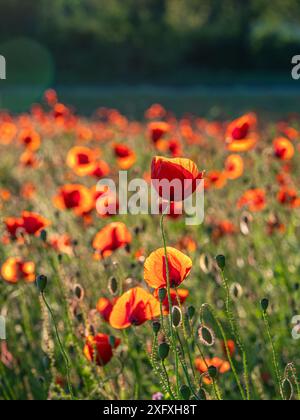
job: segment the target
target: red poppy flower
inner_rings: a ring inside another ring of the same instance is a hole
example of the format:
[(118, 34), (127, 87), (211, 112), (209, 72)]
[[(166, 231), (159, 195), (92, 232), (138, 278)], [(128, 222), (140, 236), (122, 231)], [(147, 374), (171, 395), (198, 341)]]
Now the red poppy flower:
[(168, 123), (164, 122), (153, 122), (148, 125), (148, 128), (150, 136), (151, 139), (154, 144), (158, 143), (170, 130), (170, 127)]
[(220, 171), (213, 171), (209, 173), (208, 173), (206, 177), (205, 178), (205, 188), (207, 189), (212, 188), (221, 189), (225, 186), (227, 182), (227, 178), (225, 173)]
[(79, 176), (86, 176), (92, 174), (96, 169), (96, 163), (97, 153), (94, 151), (86, 147), (77, 147), (72, 148), (68, 153), (66, 162), (69, 167)]
[[(144, 267), (144, 279), (149, 286), (155, 289), (167, 287), (167, 277), (165, 251), (163, 247), (154, 252), (146, 259)], [(167, 249), (170, 283), (170, 287), (178, 287), (188, 276), (192, 268), (192, 260), (180, 251), (174, 248), (168, 247)]]
[(31, 283), (35, 281), (35, 264), (32, 262), (25, 262), (20, 258), (16, 258), (12, 257), (7, 260), (2, 266), (1, 270), (1, 274), (4, 280), (9, 283), (15, 284), (22, 280), (26, 282)]
[(81, 215), (90, 211), (91, 211), (94, 206), (94, 202), (93, 197), (89, 189), (82, 185), (76, 184), (68, 184), (60, 188), (58, 195), (54, 197), (54, 203), (57, 208), (63, 210), (73, 210), (76, 214)]
[(50, 225), (50, 222), (46, 219), (38, 214), (31, 212), (26, 211), (22, 212), (23, 225), (22, 226), (27, 234), (32, 235), (39, 235), (40, 231), (44, 229)]
[(260, 189), (252, 189), (254, 190), (249, 190), (239, 199), (238, 204), (238, 208), (248, 207), (250, 211), (254, 212), (258, 212), (264, 210), (266, 206), (266, 194), (264, 190)]
[[(197, 182), (203, 178), (203, 173), (200, 173), (195, 163), (188, 159), (178, 158), (174, 159), (170, 159), (162, 157), (155, 157), (152, 162), (151, 173), (152, 184), (160, 196), (161, 197), (169, 201), (182, 201), (189, 197), (197, 189)], [(171, 186), (171, 191), (164, 191), (164, 188), (160, 184), (161, 181), (167, 181), (170, 183), (175, 182), (173, 189)]]
[(117, 159), (118, 166), (123, 170), (127, 170), (131, 168), (134, 164), (136, 161), (136, 155), (134, 151), (129, 147), (127, 145), (121, 144), (115, 144), (113, 148), (114, 148), (114, 152)]
[(239, 178), (243, 175), (244, 169), (244, 162), (241, 156), (234, 154), (235, 155), (231, 155), (226, 159), (225, 166), (225, 173), (227, 178), (231, 180), (234, 180)]
[(28, 150), (32, 152), (33, 152), (37, 151), (40, 147), (41, 142), (40, 137), (40, 136), (37, 132), (32, 129), (24, 129), (20, 132), (19, 136), (19, 140), (22, 145)]
[(113, 328), (122, 329), (132, 326), (137, 326), (142, 324), (159, 316), (160, 314), (160, 303), (152, 295), (140, 287), (136, 287), (123, 294), (117, 301), (114, 306), (110, 318), (110, 323)]
[(98, 232), (93, 241), (93, 248), (104, 258), (110, 256), (113, 252), (130, 244), (132, 239), (131, 235), (125, 224), (119, 222), (115, 222), (108, 225)]
[(108, 299), (104, 297), (101, 297), (98, 301), (96, 307), (97, 311), (98, 311), (106, 322), (108, 322), (113, 308), (113, 303)]
[(300, 199), (298, 196), (297, 191), (291, 188), (286, 187), (282, 187), (277, 196), (277, 199), (280, 204), (287, 206), (291, 208), (295, 208), (300, 207)]
[(227, 147), (229, 151), (236, 152), (242, 152), (250, 150), (254, 148), (257, 142), (258, 138), (257, 133), (255, 132), (257, 124), (257, 117), (253, 114), (247, 114), (229, 124), (226, 133), (226, 137)]
[(292, 159), (295, 153), (295, 150), (293, 144), (287, 139), (283, 137), (282, 137), (275, 139), (273, 144), (274, 148), (274, 153), (276, 157), (282, 160), (288, 160)]
[(109, 337), (105, 334), (97, 334), (96, 337), (92, 336), (87, 337), (86, 342), (84, 349), (84, 354), (87, 359), (91, 362), (95, 362), (99, 366), (104, 366), (109, 363), (113, 356), (113, 350), (117, 348), (120, 344), (120, 339), (116, 338), (114, 347), (112, 347), (109, 341)]
[[(195, 361), (195, 366), (198, 371), (202, 374), (204, 373), (208, 373), (208, 369), (211, 367), (215, 367), (218, 371), (220, 374), (224, 374), (228, 372), (231, 368), (229, 362), (216, 357), (212, 359), (205, 359), (197, 358)], [(212, 381), (210, 377), (206, 377), (205, 379), (204, 377), (204, 382), (208, 385), (212, 384)]]

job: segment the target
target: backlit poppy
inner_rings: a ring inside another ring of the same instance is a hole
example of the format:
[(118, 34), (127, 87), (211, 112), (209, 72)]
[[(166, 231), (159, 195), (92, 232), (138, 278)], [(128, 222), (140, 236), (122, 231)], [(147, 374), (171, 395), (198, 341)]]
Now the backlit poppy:
[(93, 241), (93, 248), (104, 258), (109, 256), (115, 251), (121, 248), (125, 247), (131, 243), (132, 237), (130, 233), (125, 224), (119, 222), (115, 222), (108, 225), (98, 232)]
[(69, 167), (79, 176), (86, 176), (92, 174), (96, 169), (96, 152), (86, 147), (77, 147), (72, 148), (68, 153), (66, 162)]
[(142, 324), (159, 316), (160, 314), (160, 303), (152, 295), (140, 287), (131, 289), (122, 295), (116, 302), (110, 316), (110, 323), (113, 328), (120, 329), (124, 329), (133, 326), (137, 326)]
[(105, 334), (98, 334), (95, 336), (91, 336), (87, 337), (86, 342), (84, 349), (84, 354), (87, 359), (91, 362), (95, 362), (99, 366), (104, 366), (109, 363), (113, 356), (113, 350), (117, 348), (120, 344), (121, 340), (116, 337), (114, 347), (112, 347), (109, 340), (109, 336)]
[(235, 155), (231, 155), (226, 159), (225, 166), (225, 173), (227, 178), (231, 180), (234, 180), (239, 178), (243, 175), (244, 169), (244, 162), (241, 156), (234, 154)]
[(16, 258), (12, 257), (7, 260), (2, 266), (1, 270), (1, 274), (4, 280), (9, 283), (15, 284), (22, 280), (26, 282), (31, 283), (35, 281), (35, 264), (32, 262), (25, 262), (20, 258)]
[(32, 129), (24, 129), (20, 132), (19, 136), (19, 140), (22, 145), (25, 146), (26, 149), (32, 151), (30, 152), (34, 152), (36, 151), (40, 148), (41, 140), (40, 141), (40, 136), (37, 132)]
[[(161, 248), (152, 253), (145, 261), (144, 270), (144, 278), (146, 282), (150, 287), (155, 289), (167, 287), (167, 277), (165, 252), (164, 248)], [(174, 248), (168, 247), (167, 249), (170, 283), (170, 287), (178, 287), (188, 276), (192, 268), (192, 260), (180, 251)]]
[(226, 133), (226, 141), (228, 150), (235, 152), (244, 152), (250, 150), (254, 148), (257, 142), (258, 138), (257, 133), (255, 132), (257, 124), (257, 119), (255, 114), (247, 114), (237, 119), (228, 125)]
[(266, 194), (264, 190), (260, 189), (253, 189), (245, 192), (238, 202), (238, 208), (240, 208), (247, 207), (250, 211), (254, 212), (258, 212), (264, 210), (266, 206)]
[(292, 159), (295, 153), (295, 150), (293, 144), (287, 139), (283, 137), (282, 137), (275, 139), (273, 145), (274, 149), (274, 153), (276, 157), (282, 160), (288, 160)]
[(89, 189), (82, 185), (76, 184), (67, 184), (60, 188), (58, 194), (54, 198), (54, 203), (57, 208), (61, 210), (73, 210), (76, 214), (81, 215), (84, 213), (88, 212), (93, 208), (94, 204), (93, 197)]
[(124, 144), (115, 144), (113, 147), (115, 155), (117, 159), (118, 166), (123, 170), (127, 170), (131, 168), (134, 164), (136, 161), (136, 155), (134, 151), (131, 148)]
[[(212, 359), (205, 359), (197, 358), (195, 361), (195, 366), (196, 368), (201, 374), (208, 373), (208, 369), (211, 367), (215, 367), (218, 371), (220, 374), (224, 374), (228, 372), (231, 368), (229, 362), (216, 357)], [(212, 380), (208, 375), (205, 379), (204, 377), (204, 382), (208, 385), (212, 384)]]
[[(182, 201), (189, 197), (196, 189), (198, 185), (197, 182), (203, 178), (203, 173), (200, 173), (195, 163), (188, 159), (180, 158), (170, 159), (162, 157), (155, 157), (152, 162), (151, 171), (151, 177), (153, 186), (161, 197), (167, 200), (174, 201)], [(174, 188), (171, 187), (171, 191), (164, 191), (164, 188), (160, 184), (160, 182), (165, 180), (170, 183), (174, 182)]]
[(97, 311), (98, 311), (106, 322), (108, 322), (113, 308), (113, 303), (108, 299), (104, 297), (101, 297), (98, 301), (96, 307)]

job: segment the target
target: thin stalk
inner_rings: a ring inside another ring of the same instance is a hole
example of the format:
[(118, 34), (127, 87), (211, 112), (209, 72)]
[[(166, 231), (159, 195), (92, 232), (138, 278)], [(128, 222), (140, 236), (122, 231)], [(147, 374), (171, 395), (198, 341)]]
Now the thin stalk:
[(56, 338), (60, 348), (61, 353), (65, 363), (67, 376), (68, 389), (72, 399), (74, 399), (73, 389), (72, 388), (70, 376), (70, 364), (69, 359), (63, 345), (59, 335), (57, 326), (53, 312), (45, 296), (45, 295), (43, 291), (41, 294), (43, 301), (49, 312), (52, 319), (55, 331)]
[(268, 337), (271, 347), (272, 351), (273, 363), (276, 377), (280, 394), (280, 395), (283, 401), (284, 399), (284, 394), (282, 386), (282, 379), (280, 373), (278, 360), (274, 344), (271, 333), (270, 326), (267, 314), (264, 310), (263, 312), (263, 318), (265, 325)]

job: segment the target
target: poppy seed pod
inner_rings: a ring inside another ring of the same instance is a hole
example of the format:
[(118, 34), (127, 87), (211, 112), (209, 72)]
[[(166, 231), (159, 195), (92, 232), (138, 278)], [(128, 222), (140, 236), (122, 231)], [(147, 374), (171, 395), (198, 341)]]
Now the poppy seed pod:
[(43, 229), (42, 231), (41, 229), (40, 235), (40, 239), (44, 242), (46, 243), (47, 241), (47, 231)]
[(208, 371), (210, 378), (214, 380), (215, 379), (216, 379), (218, 372), (217, 368), (214, 366), (210, 366), (208, 369)]
[(44, 275), (38, 275), (36, 279), (36, 284), (38, 289), (40, 293), (43, 293), (45, 290), (46, 289), (48, 280), (46, 276)]
[(74, 293), (78, 300), (81, 301), (83, 300), (84, 296), (84, 290), (82, 286), (78, 284), (76, 285), (75, 285), (74, 289)]
[(205, 326), (201, 326), (198, 331), (198, 335), (201, 342), (201, 343), (207, 347), (212, 347), (215, 343), (215, 336), (213, 331), (209, 328)]
[(169, 349), (169, 345), (167, 343), (163, 343), (159, 345), (158, 352), (159, 358), (163, 361), (168, 357), (170, 348)]
[(110, 346), (114, 348), (116, 343), (116, 339), (115, 337), (111, 335), (110, 337), (109, 335), (109, 344), (112, 345)]
[(116, 278), (115, 277), (111, 277), (109, 280), (108, 288), (110, 292), (112, 295), (116, 295), (118, 291), (118, 282)]
[(172, 323), (175, 328), (179, 327), (182, 321), (182, 314), (181, 310), (178, 306), (174, 306), (172, 309)]

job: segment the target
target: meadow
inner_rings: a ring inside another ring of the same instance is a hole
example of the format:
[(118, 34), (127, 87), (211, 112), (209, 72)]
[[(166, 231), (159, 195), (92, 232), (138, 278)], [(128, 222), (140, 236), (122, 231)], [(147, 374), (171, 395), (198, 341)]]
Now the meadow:
[[(299, 251), (300, 216), (299, 173), (300, 132), (299, 115), (271, 114), (228, 112), (232, 117), (204, 118), (197, 112), (178, 116), (158, 103), (143, 111), (142, 119), (131, 119), (115, 109), (94, 107), (91, 118), (77, 114), (71, 106), (61, 103), (55, 91), (48, 90), (41, 105), (33, 105), (30, 112), (20, 114), (0, 113), (0, 211), (1, 215), (0, 250), (0, 314), (6, 325), (6, 340), (0, 340), (0, 400), (300, 400), (299, 376), (300, 366), (299, 339), (300, 258)], [(113, 204), (118, 207), (118, 197), (111, 193), (103, 198), (95, 186), (101, 178), (118, 179), (119, 170), (128, 171), (128, 178), (141, 178), (149, 183), (156, 177), (203, 178), (205, 183), (205, 220), (200, 226), (189, 226), (174, 210), (180, 203), (170, 203), (171, 214), (155, 215), (123, 215), (99, 214), (99, 210)]]

